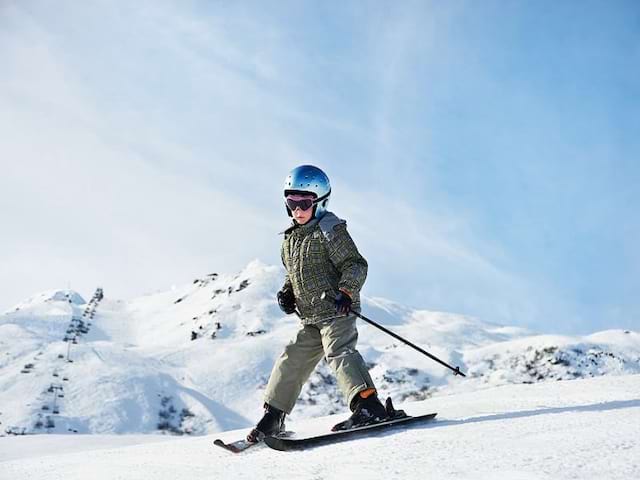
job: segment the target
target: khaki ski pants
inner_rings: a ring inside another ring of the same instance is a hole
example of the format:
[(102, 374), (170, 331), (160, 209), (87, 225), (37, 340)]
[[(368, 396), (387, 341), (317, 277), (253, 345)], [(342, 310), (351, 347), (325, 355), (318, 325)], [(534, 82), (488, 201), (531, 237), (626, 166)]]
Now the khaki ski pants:
[(336, 376), (338, 385), (349, 405), (354, 397), (361, 391), (375, 387), (363, 359), (356, 349), (358, 334), (356, 327), (356, 318), (353, 314), (317, 324), (305, 325), (297, 332), (295, 339), (286, 346), (284, 351), (274, 365), (265, 393), (265, 402), (272, 406), (290, 414), (305, 383), (323, 355)]

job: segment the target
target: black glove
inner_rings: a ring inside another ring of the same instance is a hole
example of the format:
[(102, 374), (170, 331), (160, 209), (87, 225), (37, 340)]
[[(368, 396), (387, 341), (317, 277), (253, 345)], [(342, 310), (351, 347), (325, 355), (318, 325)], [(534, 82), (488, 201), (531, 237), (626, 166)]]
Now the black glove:
[(350, 296), (344, 292), (340, 291), (335, 298), (335, 302), (336, 312), (343, 314), (348, 314), (351, 308), (352, 300)]
[(280, 308), (283, 312), (287, 314), (293, 314), (296, 310), (295, 297), (291, 289), (282, 289), (277, 294), (277, 298), (278, 304)]

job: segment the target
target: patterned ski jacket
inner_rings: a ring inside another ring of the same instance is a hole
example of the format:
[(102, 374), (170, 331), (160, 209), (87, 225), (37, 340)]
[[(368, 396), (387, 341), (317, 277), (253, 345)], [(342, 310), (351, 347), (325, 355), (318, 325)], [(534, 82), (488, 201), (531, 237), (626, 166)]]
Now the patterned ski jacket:
[(285, 283), (282, 289), (292, 289), (296, 300), (296, 304), (303, 324), (313, 324), (339, 317), (332, 302), (321, 299), (322, 292), (327, 292), (327, 298), (333, 300), (340, 289), (347, 291), (353, 300), (352, 310), (360, 311), (360, 291), (366, 279), (368, 267), (367, 261), (362, 257), (347, 230), (346, 223), (331, 212), (327, 212), (321, 219), (313, 219), (303, 226), (295, 223), (285, 231), (281, 251), (281, 258), (286, 271)]

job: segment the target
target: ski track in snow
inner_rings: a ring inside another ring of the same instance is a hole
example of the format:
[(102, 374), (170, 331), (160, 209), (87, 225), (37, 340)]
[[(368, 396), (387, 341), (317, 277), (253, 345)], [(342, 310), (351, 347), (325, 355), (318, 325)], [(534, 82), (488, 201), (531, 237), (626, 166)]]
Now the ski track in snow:
[[(67, 480), (84, 479), (185, 479), (259, 478), (276, 480), (297, 479), (410, 479), (414, 478), (449, 479), (625, 479), (640, 479), (640, 374), (523, 385), (506, 385), (475, 392), (459, 393), (402, 405), (409, 413), (418, 414), (438, 411), (438, 420), (434, 423), (373, 434), (358, 439), (298, 452), (278, 452), (261, 445), (237, 456), (211, 445), (218, 436), (228, 441), (240, 438), (246, 430), (193, 438), (158, 436), (97, 436), (47, 435), (0, 438), (0, 480), (63, 478)], [(336, 416), (301, 421), (287, 427), (302, 433), (320, 432), (335, 422)]]

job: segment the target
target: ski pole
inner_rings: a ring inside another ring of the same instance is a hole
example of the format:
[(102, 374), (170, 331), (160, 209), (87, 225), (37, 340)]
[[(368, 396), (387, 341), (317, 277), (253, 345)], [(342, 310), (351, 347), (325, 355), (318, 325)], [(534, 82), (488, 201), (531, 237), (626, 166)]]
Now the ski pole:
[[(441, 360), (428, 352), (409, 341), (405, 339), (372, 320), (371, 320), (350, 308), (350, 312), (366, 322), (379, 329), (402, 342), (411, 347), (435, 361), (446, 367), (454, 372), (454, 375), (460, 375), (465, 378), (467, 376), (460, 370), (459, 366), (454, 367)], [(328, 302), (333, 302), (325, 292), (322, 292), (321, 299)]]

